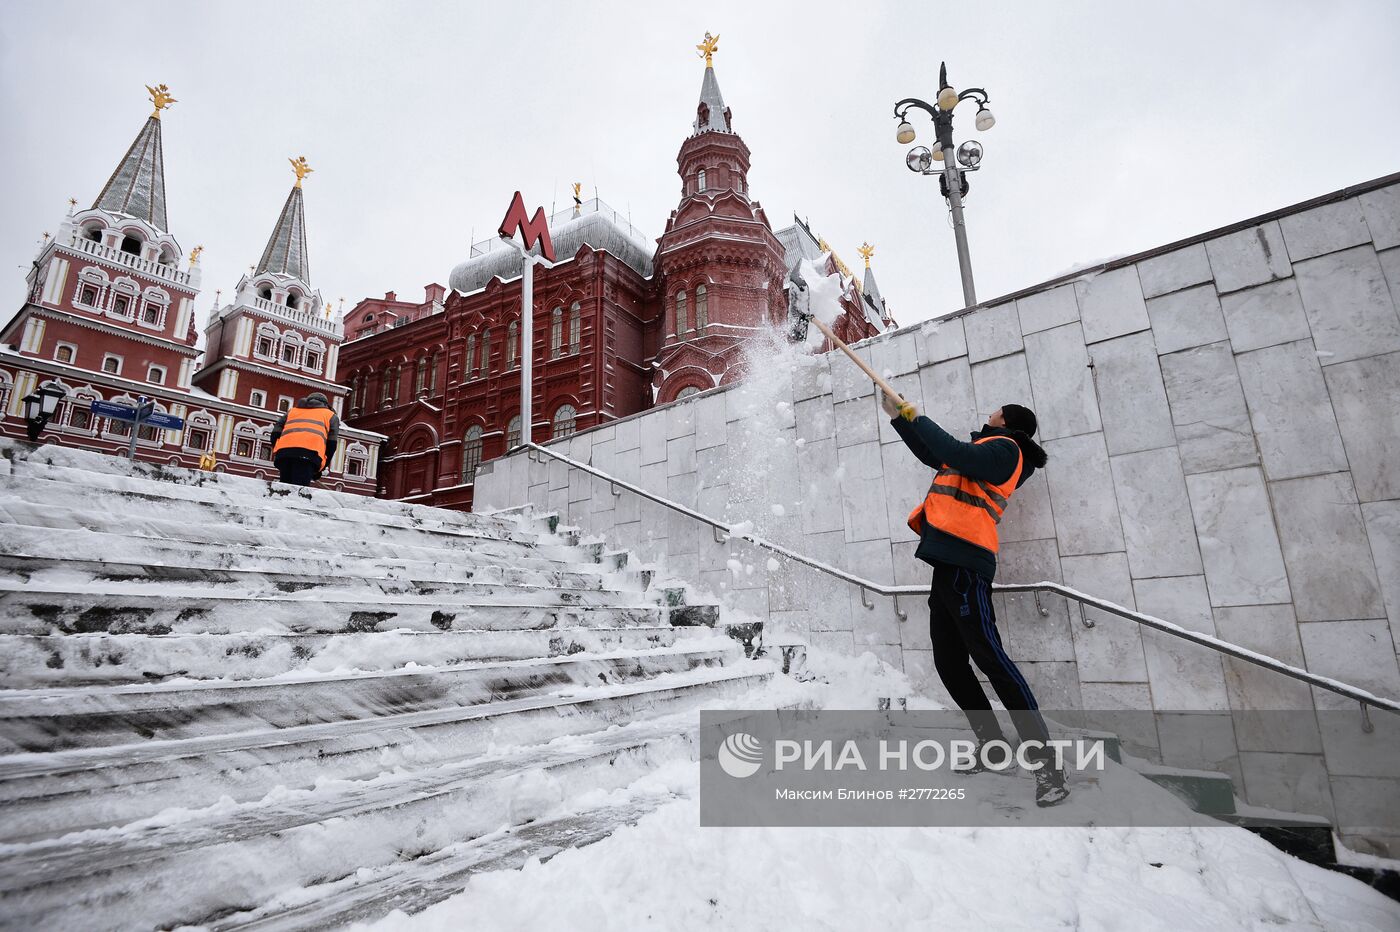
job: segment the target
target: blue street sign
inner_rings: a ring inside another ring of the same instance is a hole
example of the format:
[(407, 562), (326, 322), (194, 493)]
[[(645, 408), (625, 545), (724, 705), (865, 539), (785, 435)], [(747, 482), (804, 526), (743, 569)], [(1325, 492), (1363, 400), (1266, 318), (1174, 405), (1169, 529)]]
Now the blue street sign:
[[(101, 401), (92, 401), (90, 408), (91, 412), (96, 415), (123, 421), (136, 421), (138, 412), (135, 407)], [(181, 430), (184, 426), (183, 418), (151, 411), (151, 406), (147, 402), (140, 420), (143, 425), (158, 428), (172, 430)]]
[(92, 401), (90, 410), (93, 414), (119, 420), (132, 421), (136, 419), (136, 409), (130, 406), (101, 401)]
[(172, 430), (180, 430), (184, 428), (184, 423), (183, 419), (178, 417), (161, 413), (151, 413), (143, 419), (143, 424), (154, 427)]

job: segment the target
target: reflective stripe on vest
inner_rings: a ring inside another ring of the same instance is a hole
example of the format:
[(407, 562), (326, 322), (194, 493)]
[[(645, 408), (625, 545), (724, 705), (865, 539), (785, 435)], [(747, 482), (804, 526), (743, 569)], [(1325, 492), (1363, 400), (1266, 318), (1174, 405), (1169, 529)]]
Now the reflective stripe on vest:
[[(925, 524), (994, 553), (999, 549), (997, 527), (1022, 472), (1023, 459), (1017, 443), (1017, 462), (1012, 474), (1006, 482), (995, 484), (971, 478), (953, 469), (945, 467), (937, 472), (924, 501), (909, 514), (908, 525), (913, 532), (920, 535)], [(1015, 442), (1011, 437), (998, 435), (979, 439), (975, 443), (980, 444), (1000, 440)]]
[(288, 448), (307, 449), (316, 453), (321, 457), (323, 468), (326, 462), (328, 441), (331, 421), (335, 414), (330, 408), (305, 408), (293, 407), (288, 411), (282, 432), (273, 448), (274, 454)]

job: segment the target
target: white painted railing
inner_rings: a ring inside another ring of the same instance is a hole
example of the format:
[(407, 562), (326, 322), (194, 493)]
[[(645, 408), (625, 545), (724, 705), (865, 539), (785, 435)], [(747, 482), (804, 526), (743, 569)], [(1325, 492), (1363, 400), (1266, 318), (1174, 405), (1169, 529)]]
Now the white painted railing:
[[(1055, 582), (1042, 581), (1029, 583), (993, 584), (993, 589), (1000, 592), (1051, 593), (1134, 622), (1341, 695), (1360, 702), (1364, 731), (1373, 731), (1367, 710), (1371, 706), (1400, 714), (1399, 702), (1286, 663), (1278, 659), (1075, 590)], [(526, 443), (510, 452), (526, 451), (529, 458), (542, 463), (536, 456), (547, 456), (608, 482), (614, 495), (620, 495), (622, 489), (711, 527), (717, 543), (727, 539), (742, 540), (789, 560), (842, 580), (860, 589), (863, 603), (867, 609), (875, 608), (866, 595), (871, 592), (895, 599), (895, 610), (901, 621), (907, 618), (898, 601), (901, 596), (927, 597), (927, 587), (914, 585), (886, 585), (862, 578), (710, 517), (559, 453), (533, 443)], [(1041, 615), (1049, 615), (1048, 611), (1041, 607)]]
[(98, 243), (75, 233), (68, 247), (79, 252), (124, 266), (142, 274), (178, 285), (187, 287), (190, 283), (190, 275), (174, 266), (166, 265), (139, 257), (115, 248)]
[(328, 319), (308, 311), (279, 304), (255, 295), (245, 299), (248, 305), (271, 315), (279, 317), (290, 322), (334, 336), (340, 336), (343, 324), (339, 321)]

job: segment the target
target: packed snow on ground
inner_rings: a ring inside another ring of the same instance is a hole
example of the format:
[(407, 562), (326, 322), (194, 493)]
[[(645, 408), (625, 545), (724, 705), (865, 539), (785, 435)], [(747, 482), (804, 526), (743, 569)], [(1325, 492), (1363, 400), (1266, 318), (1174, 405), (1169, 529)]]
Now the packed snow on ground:
[[(475, 874), (461, 893), (411, 917), (398, 911), (367, 927), (375, 932), (432, 932), (484, 926), (494, 930), (773, 929), (944, 929), (1219, 930), (1276, 928), (1389, 932), (1400, 927), (1400, 905), (1352, 878), (1293, 859), (1243, 829), (1224, 826), (1177, 828), (703, 828), (699, 827), (698, 764), (678, 759), (620, 791), (587, 793), (567, 806), (664, 791), (676, 799), (591, 846), (562, 852), (545, 862), (533, 858), (520, 869)], [(778, 679), (765, 693), (744, 698), (774, 705), (798, 703), (829, 708), (873, 708), (879, 696), (911, 695), (907, 679), (869, 654), (854, 659), (811, 649), (807, 663), (827, 684)], [(533, 810), (549, 800), (553, 787), (529, 787)], [(914, 699), (910, 707), (932, 707), (928, 700)], [(1007, 780), (990, 774), (970, 779)]]

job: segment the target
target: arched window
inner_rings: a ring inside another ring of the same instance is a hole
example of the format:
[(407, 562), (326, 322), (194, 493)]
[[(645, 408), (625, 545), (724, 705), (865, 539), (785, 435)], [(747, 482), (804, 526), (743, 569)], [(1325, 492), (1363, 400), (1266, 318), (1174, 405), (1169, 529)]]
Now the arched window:
[(291, 330), (283, 334), (280, 355), (281, 362), (285, 365), (293, 367), (299, 367), (301, 363), (302, 349), (302, 344), (300, 335)]
[(682, 336), (688, 328), (687, 307), (687, 299), (685, 290), (681, 290), (676, 293), (675, 300), (675, 311), (676, 333), (678, 337)]
[(509, 325), (508, 329), (507, 346), (507, 368), (513, 368), (517, 361), (519, 348), (519, 321), (512, 321)]
[(123, 236), (120, 246), (121, 251), (134, 256), (140, 256), (142, 249), (142, 240), (137, 236), (131, 234), (127, 234)]
[(128, 320), (133, 318), (137, 301), (138, 289), (134, 283), (128, 280), (119, 280), (113, 287), (113, 295), (111, 305), (111, 312), (113, 316)]
[(697, 333), (703, 333), (708, 325), (708, 303), (707, 288), (703, 283), (696, 287), (695, 298), (695, 324)]
[(552, 309), (551, 338), (551, 358), (558, 358), (562, 352), (563, 306)]
[(264, 300), (270, 301), (272, 297), (272, 293), (270, 287), (264, 286), (258, 290), (258, 296)]
[(553, 430), (552, 437), (556, 439), (571, 436), (576, 430), (576, 409), (571, 404), (562, 404), (555, 412), (553, 418)]
[(569, 329), (569, 350), (570, 354), (576, 354), (580, 351), (581, 341), (581, 307), (579, 302), (574, 302), (570, 308)]
[(325, 352), (325, 344), (318, 338), (313, 338), (307, 341), (303, 363), (303, 368), (316, 373), (321, 370)]
[(77, 293), (75, 303), (85, 307), (97, 310), (102, 308), (105, 304), (109, 281), (105, 274), (99, 269), (89, 266), (80, 273)]
[(427, 366), (428, 362), (426, 357), (420, 357), (417, 362), (416, 367), (415, 390), (415, 396), (423, 394), (426, 388), (427, 370)]
[(483, 431), (479, 425), (473, 425), (465, 433), (462, 451), (462, 473), (461, 482), (465, 484), (474, 482), (476, 473), (482, 459)]
[[(93, 401), (98, 400), (98, 396), (91, 392), (81, 391), (74, 395), (68, 407), (67, 427), (71, 430), (89, 433), (93, 431), (95, 419), (91, 412), (91, 405)], [(8, 383), (0, 383), (0, 402), (2, 402), (8, 387)]]
[(508, 450), (520, 445), (521, 441), (522, 417), (518, 414), (511, 418), (508, 424), (506, 438), (506, 446)]
[(740, 195), (746, 195), (744, 178), (738, 175), (736, 183), (737, 185), (737, 190)]
[(700, 169), (698, 175), (698, 192), (704, 192), (707, 188), (706, 172), (704, 169)]
[(289, 291), (286, 300), (286, 305), (290, 308), (298, 308), (300, 304), (300, 295), (294, 291)]
[(482, 377), (489, 375), (490, 355), (490, 330), (487, 329), (482, 331), (482, 343), (479, 369)]
[(396, 367), (386, 367), (381, 371), (381, 406), (393, 403), (396, 395), (397, 373)]
[(474, 333), (468, 336), (465, 360), (465, 379), (469, 380), (475, 377), (476, 345), (476, 336)]
[(436, 394), (437, 388), (436, 384), (438, 371), (438, 355), (435, 351), (429, 359), (429, 363), (427, 381), (427, 391), (430, 396)]
[(276, 348), (280, 335), (278, 329), (270, 323), (264, 323), (259, 325), (254, 346), (254, 355), (259, 358), (270, 360), (276, 360)]
[(83, 235), (86, 239), (101, 244), (103, 237), (103, 228), (99, 223), (84, 227)]
[(150, 289), (145, 293), (139, 322), (144, 326), (155, 328), (163, 327), (169, 302), (169, 296), (164, 292), (157, 289)]

